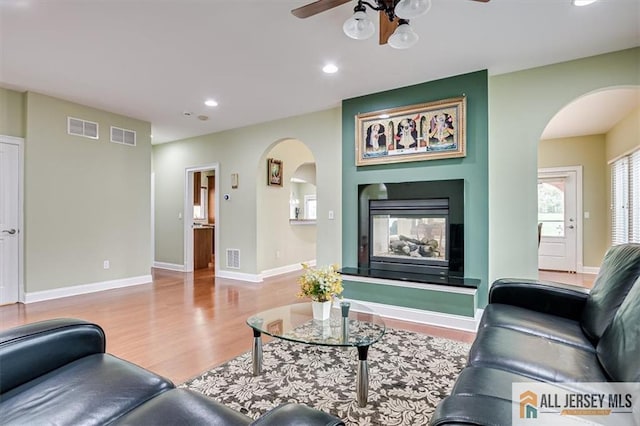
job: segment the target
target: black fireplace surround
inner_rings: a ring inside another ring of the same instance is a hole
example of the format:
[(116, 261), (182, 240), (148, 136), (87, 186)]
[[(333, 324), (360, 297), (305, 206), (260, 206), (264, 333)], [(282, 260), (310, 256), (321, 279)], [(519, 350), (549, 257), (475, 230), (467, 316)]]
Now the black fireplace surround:
[(376, 275), (400, 279), (407, 276), (437, 276), (438, 280), (464, 278), (464, 179), (450, 180), (359, 185), (359, 190), (358, 271), (369, 271), (368, 275)]

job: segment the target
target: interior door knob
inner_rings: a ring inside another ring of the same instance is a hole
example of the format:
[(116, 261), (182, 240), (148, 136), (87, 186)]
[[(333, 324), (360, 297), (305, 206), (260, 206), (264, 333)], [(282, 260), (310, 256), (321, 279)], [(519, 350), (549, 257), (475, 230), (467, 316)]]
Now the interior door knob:
[(17, 232), (16, 229), (11, 229), (7, 230), (3, 230), (2, 233), (7, 233), (11, 235), (15, 234)]

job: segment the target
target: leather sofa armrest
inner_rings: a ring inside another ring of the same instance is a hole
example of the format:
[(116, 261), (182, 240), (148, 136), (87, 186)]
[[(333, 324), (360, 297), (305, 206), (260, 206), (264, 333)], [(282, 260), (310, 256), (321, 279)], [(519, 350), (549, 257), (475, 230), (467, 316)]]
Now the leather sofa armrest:
[(499, 426), (512, 424), (512, 403), (510, 401), (489, 396), (476, 394), (477, 395), (452, 395), (447, 397), (440, 402), (432, 416), (429, 425), (432, 426), (459, 426), (463, 425), (486, 426)]
[(98, 325), (76, 319), (54, 319), (20, 326), (0, 332), (0, 391), (4, 393), (20, 385), (83, 357), (98, 353), (104, 353), (106, 344), (104, 331)]
[(297, 404), (289, 403), (277, 407), (262, 416), (250, 425), (253, 426), (298, 426), (302, 425), (309, 426), (344, 426), (345, 424), (342, 420), (330, 414), (312, 408), (302, 404)]
[(489, 293), (489, 303), (498, 303), (512, 305), (544, 313), (551, 314), (575, 320), (579, 320), (589, 295), (589, 290), (582, 287), (559, 283), (519, 279), (499, 279), (494, 282)]

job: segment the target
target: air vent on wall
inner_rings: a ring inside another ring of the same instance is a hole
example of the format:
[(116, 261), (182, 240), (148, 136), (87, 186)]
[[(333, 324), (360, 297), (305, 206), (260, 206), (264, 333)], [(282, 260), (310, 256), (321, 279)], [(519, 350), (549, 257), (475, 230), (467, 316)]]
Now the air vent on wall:
[(226, 255), (227, 260), (226, 265), (227, 268), (239, 269), (240, 267), (240, 253), (239, 249), (227, 249), (226, 252), (227, 257)]
[(131, 146), (136, 146), (136, 132), (132, 130), (129, 130), (111, 126), (111, 142), (118, 143)]
[(67, 117), (68, 121), (68, 134), (73, 135), (85, 137), (93, 139), (98, 139), (98, 123), (80, 119), (71, 117)]

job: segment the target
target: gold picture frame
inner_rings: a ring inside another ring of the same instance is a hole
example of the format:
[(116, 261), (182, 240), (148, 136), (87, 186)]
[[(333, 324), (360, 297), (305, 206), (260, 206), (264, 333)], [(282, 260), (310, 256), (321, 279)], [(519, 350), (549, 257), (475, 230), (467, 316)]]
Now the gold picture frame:
[(271, 158), (267, 158), (267, 182), (269, 186), (283, 186), (283, 161)]
[(356, 135), (355, 142), (356, 166), (418, 161), (462, 157), (466, 157), (466, 97), (462, 96), (433, 102), (360, 114), (355, 116)]

